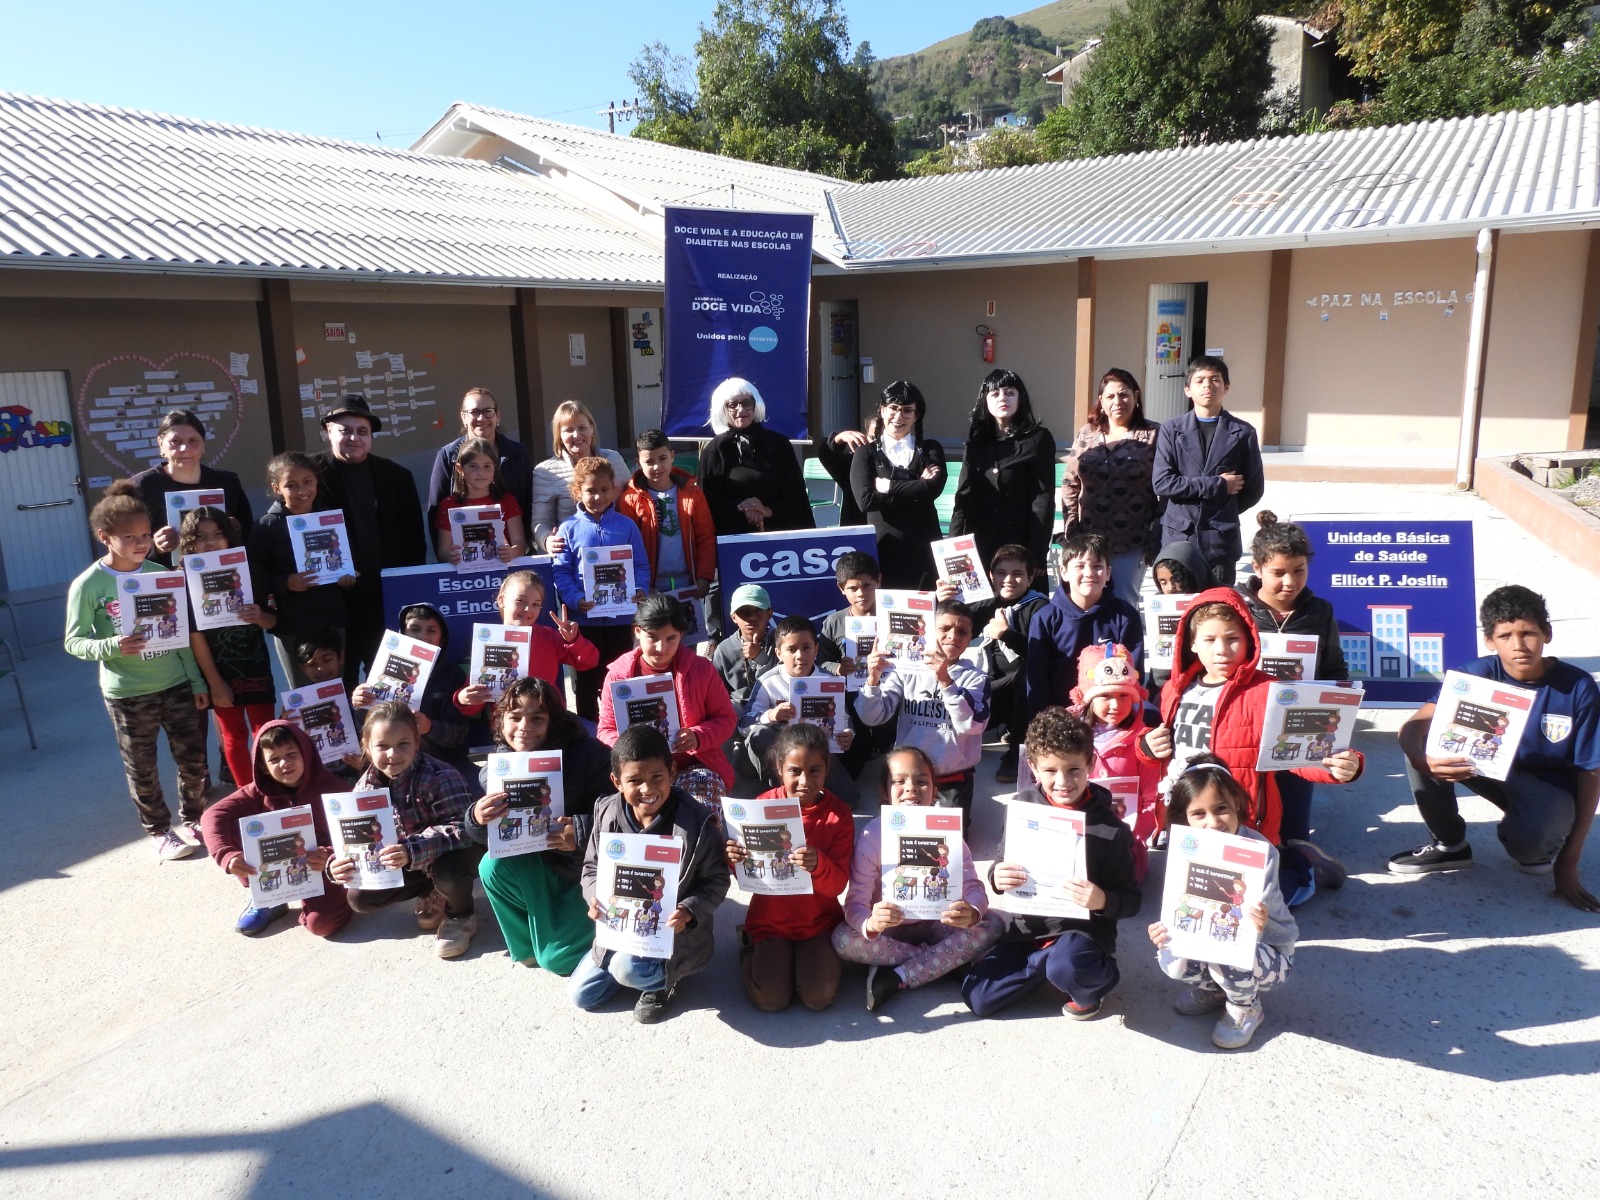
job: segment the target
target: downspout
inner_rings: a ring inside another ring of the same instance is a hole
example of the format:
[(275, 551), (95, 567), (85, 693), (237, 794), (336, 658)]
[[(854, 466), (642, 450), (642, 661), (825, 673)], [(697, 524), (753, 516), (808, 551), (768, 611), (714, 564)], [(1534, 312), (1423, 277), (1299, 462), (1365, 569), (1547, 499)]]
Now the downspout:
[(1495, 269), (1495, 256), (1500, 231), (1486, 228), (1479, 231), (1476, 244), (1477, 264), (1474, 284), (1456, 473), (1457, 490), (1469, 490), (1473, 486), (1475, 461), (1478, 449)]

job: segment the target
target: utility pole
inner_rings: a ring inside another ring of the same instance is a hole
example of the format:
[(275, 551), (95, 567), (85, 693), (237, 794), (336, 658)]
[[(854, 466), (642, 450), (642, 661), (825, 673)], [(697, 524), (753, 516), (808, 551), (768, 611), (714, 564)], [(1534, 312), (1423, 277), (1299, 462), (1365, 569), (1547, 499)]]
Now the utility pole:
[(613, 135), (616, 131), (616, 122), (619, 117), (625, 121), (632, 120), (635, 116), (643, 111), (638, 104), (637, 97), (619, 107), (614, 101), (609, 101), (607, 109), (597, 110), (596, 115), (607, 115), (609, 130)]

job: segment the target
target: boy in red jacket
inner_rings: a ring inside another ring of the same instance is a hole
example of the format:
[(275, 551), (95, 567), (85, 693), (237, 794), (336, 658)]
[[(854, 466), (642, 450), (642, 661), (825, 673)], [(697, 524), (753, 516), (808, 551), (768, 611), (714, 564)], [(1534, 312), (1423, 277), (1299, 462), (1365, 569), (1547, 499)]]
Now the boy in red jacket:
[[(326, 865), (332, 844), (321, 800), (324, 794), (346, 791), (348, 787), (322, 764), (308, 735), (288, 721), (276, 720), (264, 724), (257, 733), (254, 746), (254, 779), (207, 808), (201, 822), (206, 849), (217, 864), (246, 886), (254, 870), (244, 858), (239, 819), (305, 804), (311, 808), (318, 849), (309, 854), (307, 866), (320, 872)], [(351, 915), (344, 888), (328, 885), (323, 896), (302, 901), (299, 923), (318, 937), (328, 937), (349, 923)], [(261, 909), (249, 903), (236, 922), (236, 931), (254, 937), (288, 912), (287, 904)]]
[[(812, 895), (752, 895), (741, 939), (740, 963), (743, 986), (752, 1003), (764, 1011), (782, 1011), (796, 994), (811, 1011), (826, 1009), (835, 999), (843, 966), (832, 945), (831, 933), (844, 919), (838, 896), (849, 882), (855, 825), (849, 808), (823, 786), (830, 765), (826, 733), (814, 724), (785, 725), (774, 739), (770, 755), (780, 786), (762, 794), (758, 799), (793, 798), (799, 802), (806, 846), (790, 853), (790, 862), (811, 876)], [(730, 838), (725, 845), (729, 864), (735, 873), (749, 854), (743, 845)]]
[(693, 587), (699, 596), (706, 596), (716, 571), (716, 535), (707, 500), (692, 476), (674, 466), (674, 454), (665, 432), (652, 428), (636, 437), (639, 468), (631, 477), (617, 504), (618, 510), (638, 523), (650, 565), (652, 583), (643, 589), (676, 594)]
[[(1142, 760), (1167, 764), (1167, 785), (1181, 774), (1191, 758), (1208, 752), (1220, 758), (1251, 799), (1246, 821), (1276, 846), (1280, 840), (1281, 804), (1273, 774), (1256, 770), (1268, 691), (1280, 682), (1255, 667), (1259, 643), (1245, 600), (1232, 588), (1213, 588), (1199, 594), (1181, 619), (1175, 640), (1173, 672), (1163, 690), (1160, 707), (1163, 724), (1145, 734), (1137, 749)], [(1297, 841), (1280, 849), (1280, 886), (1291, 907), (1310, 898), (1319, 883), (1330, 890), (1343, 885), (1344, 866), (1307, 841)], [(1348, 749), (1323, 760), (1323, 768), (1296, 768), (1294, 774), (1318, 783), (1347, 783), (1361, 774), (1364, 763), (1361, 753)]]

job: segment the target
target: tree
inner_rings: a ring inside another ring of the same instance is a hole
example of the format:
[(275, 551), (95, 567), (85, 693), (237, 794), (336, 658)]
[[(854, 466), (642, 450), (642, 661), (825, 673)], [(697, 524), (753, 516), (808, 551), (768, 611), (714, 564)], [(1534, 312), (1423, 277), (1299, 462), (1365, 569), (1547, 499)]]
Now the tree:
[(1001, 126), (993, 129), (980, 138), (956, 144), (931, 152), (906, 164), (905, 173), (913, 177), (940, 175), (978, 170), (1036, 164), (1047, 159), (1033, 131)]
[(690, 63), (658, 43), (645, 47), (628, 71), (651, 115), (639, 125), (635, 135), (724, 155), (860, 180), (888, 178), (895, 167), (894, 135), (889, 122), (869, 92), (870, 49), (864, 45), (852, 59), (846, 19), (833, 0), (718, 0), (710, 27), (701, 24), (691, 77)]
[(1038, 131), (1045, 153), (1054, 158), (1088, 157), (1254, 137), (1266, 111), (1266, 93), (1271, 83), (1270, 32), (1256, 20), (1258, 6), (1248, 0), (1127, 0), (1126, 6), (1112, 11), (1102, 38), (1067, 104), (1051, 112)]

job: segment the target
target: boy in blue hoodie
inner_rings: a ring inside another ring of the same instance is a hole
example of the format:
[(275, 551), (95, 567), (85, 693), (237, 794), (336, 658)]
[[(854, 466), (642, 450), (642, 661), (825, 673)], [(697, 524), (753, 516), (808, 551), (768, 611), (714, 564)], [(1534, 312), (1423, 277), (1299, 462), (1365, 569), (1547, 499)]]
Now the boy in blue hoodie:
[(1110, 552), (1104, 535), (1080, 532), (1067, 539), (1060, 552), (1061, 584), (1049, 601), (1034, 616), (1028, 632), (1026, 676), (1029, 721), (1047, 706), (1070, 707), (1072, 690), (1078, 684), (1078, 657), (1086, 646), (1107, 641), (1127, 647), (1136, 670), (1142, 668), (1143, 625), (1138, 613), (1108, 590)]

